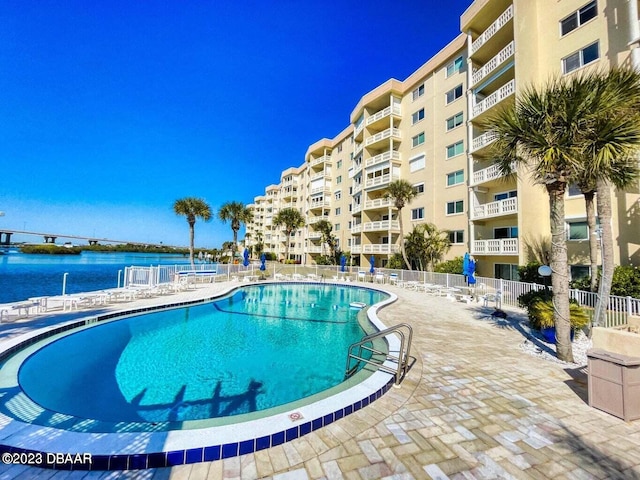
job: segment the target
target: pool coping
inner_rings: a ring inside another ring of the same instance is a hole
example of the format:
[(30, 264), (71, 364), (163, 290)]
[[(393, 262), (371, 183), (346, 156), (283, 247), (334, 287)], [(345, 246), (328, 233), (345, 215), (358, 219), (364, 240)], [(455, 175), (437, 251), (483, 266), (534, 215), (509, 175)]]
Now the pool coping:
[[(277, 446), (315, 431), (359, 410), (378, 399), (393, 386), (395, 377), (378, 369), (361, 382), (329, 397), (321, 399), (285, 412), (239, 423), (184, 430), (102, 433), (76, 432), (22, 422), (0, 413), (0, 455), (11, 454), (34, 460), (33, 466), (63, 470), (119, 470), (157, 468), (229, 458)], [(212, 296), (181, 302), (163, 303), (151, 306), (120, 310), (99, 315), (91, 315), (33, 331), (3, 342), (0, 360), (4, 360), (16, 352), (43, 339), (77, 327), (119, 317), (208, 302), (225, 295), (241, 287), (263, 283), (251, 282), (238, 285), (232, 285)], [(383, 331), (386, 327), (377, 316), (377, 311), (397, 300), (397, 295), (381, 288), (327, 281), (323, 283), (352, 288), (367, 288), (384, 292), (390, 297), (368, 308), (367, 317), (376, 328)], [(385, 337), (391, 351), (399, 349), (399, 339), (392, 334)], [(384, 364), (394, 369), (395, 364), (387, 360)], [(85, 454), (90, 454), (91, 462), (83, 461)], [(317, 282), (276, 282), (308, 284)], [(69, 461), (77, 458), (79, 462)]]

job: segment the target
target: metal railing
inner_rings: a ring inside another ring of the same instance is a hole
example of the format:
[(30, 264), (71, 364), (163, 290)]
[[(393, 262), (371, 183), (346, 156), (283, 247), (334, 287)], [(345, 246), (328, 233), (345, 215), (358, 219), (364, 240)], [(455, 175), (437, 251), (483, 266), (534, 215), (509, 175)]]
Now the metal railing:
[[(350, 345), (348, 351), (345, 372), (345, 380), (357, 372), (361, 362), (374, 365), (379, 369), (394, 375), (396, 385), (400, 384), (409, 368), (410, 349), (412, 340), (413, 331), (411, 326), (405, 323), (401, 323), (383, 330), (364, 336), (361, 340)], [(387, 353), (373, 348), (373, 341), (387, 336), (393, 334), (399, 337), (400, 343), (399, 348), (395, 355), (390, 349)], [(395, 368), (364, 357), (365, 350), (377, 355), (384, 355), (387, 361), (391, 361), (397, 363)], [(357, 360), (353, 366), (350, 364), (352, 359)], [(358, 349), (356, 354), (353, 350)]]

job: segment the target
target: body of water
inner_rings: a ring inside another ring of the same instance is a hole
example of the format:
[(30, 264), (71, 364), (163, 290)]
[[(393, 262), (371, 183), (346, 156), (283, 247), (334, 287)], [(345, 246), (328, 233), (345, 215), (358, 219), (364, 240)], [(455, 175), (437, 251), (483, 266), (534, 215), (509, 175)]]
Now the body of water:
[(182, 255), (135, 253), (118, 253), (84, 252), (79, 255), (24, 254), (14, 251), (4, 251), (0, 258), (0, 303), (21, 301), (34, 297), (60, 295), (62, 291), (64, 274), (68, 272), (65, 293), (77, 293), (118, 287), (118, 272), (128, 266), (143, 266), (165, 264), (188, 264), (188, 258)]

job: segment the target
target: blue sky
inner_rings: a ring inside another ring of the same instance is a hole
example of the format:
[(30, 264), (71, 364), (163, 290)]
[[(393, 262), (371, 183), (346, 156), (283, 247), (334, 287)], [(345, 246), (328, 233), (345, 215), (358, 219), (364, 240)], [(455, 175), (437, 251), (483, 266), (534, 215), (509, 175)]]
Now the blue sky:
[[(179, 245), (188, 244), (188, 229), (185, 219), (172, 213), (173, 201), (190, 195), (204, 198), (215, 212), (226, 201), (249, 203), (270, 183), (277, 183), (282, 169), (303, 164), (306, 147), (324, 137), (332, 138), (348, 125), (350, 112), (362, 96), (391, 77), (403, 80), (459, 34), (459, 17), (472, 0), (422, 1), (315, 2), (123, 1), (7, 0), (0, 2), (0, 165), (0, 212), (0, 228), (37, 231)], [(196, 224), (196, 246), (214, 247), (231, 238), (231, 228), (216, 221)], [(19, 240), (42, 241), (37, 237), (15, 237)]]

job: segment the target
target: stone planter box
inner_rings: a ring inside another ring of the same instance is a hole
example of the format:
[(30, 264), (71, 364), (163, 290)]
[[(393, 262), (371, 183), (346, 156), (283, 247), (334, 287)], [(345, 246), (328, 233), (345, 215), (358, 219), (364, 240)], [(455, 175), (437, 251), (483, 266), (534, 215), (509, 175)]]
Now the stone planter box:
[(629, 324), (615, 328), (593, 327), (592, 332), (592, 345), (594, 349), (599, 349), (622, 355), (632, 356), (636, 356), (640, 357), (640, 334), (635, 332), (640, 332), (640, 317), (629, 316)]

